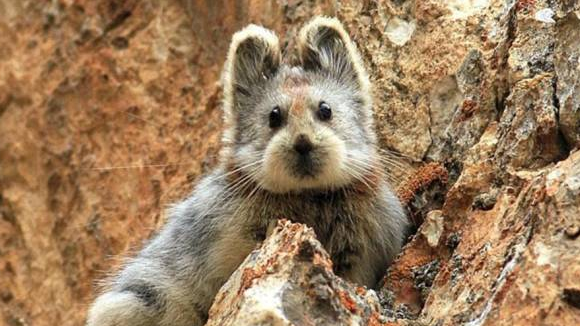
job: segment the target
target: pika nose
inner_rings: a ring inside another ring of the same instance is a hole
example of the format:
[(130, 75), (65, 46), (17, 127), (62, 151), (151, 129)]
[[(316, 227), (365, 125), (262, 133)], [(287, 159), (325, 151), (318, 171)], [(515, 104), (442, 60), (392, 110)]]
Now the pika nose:
[(313, 145), (308, 137), (304, 134), (300, 134), (296, 139), (296, 140), (293, 147), (296, 152), (303, 156), (307, 155), (312, 151), (313, 147)]

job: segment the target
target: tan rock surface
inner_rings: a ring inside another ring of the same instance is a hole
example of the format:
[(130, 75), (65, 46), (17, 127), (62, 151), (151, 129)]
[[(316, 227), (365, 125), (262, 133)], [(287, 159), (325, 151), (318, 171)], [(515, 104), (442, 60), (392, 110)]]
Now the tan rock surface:
[(219, 76), (231, 33), (250, 22), (260, 23), (276, 31), (291, 49), (296, 29), (313, 14), (338, 15), (359, 45), (375, 85), (377, 128), (383, 148), (407, 155), (408, 160), (389, 164), (395, 181), (400, 181), (428, 161), (446, 169), (445, 182), (404, 181), (403, 185), (419, 185), (407, 199), (418, 224), (430, 213), (436, 219), (422, 227), (389, 272), (380, 295), (385, 315), (433, 325), (563, 325), (580, 323), (580, 251), (579, 152), (572, 151), (580, 145), (580, 5), (577, 0), (371, 1), (204, 1), (182, 0), (154, 1), (73, 0), (33, 1), (0, 0), (0, 325), (81, 325), (96, 281), (117, 265), (118, 257), (132, 252), (163, 223), (165, 206), (188, 193), (192, 183), (215, 162), (221, 128)]

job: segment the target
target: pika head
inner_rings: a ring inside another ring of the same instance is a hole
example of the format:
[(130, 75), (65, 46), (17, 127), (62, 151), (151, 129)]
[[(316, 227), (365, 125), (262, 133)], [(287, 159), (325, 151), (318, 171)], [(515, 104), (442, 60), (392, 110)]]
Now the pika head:
[(265, 190), (276, 193), (298, 192), (306, 189), (323, 190), (334, 190), (365, 179), (377, 167), (376, 140), (373, 123), (369, 80), (356, 47), (338, 19), (319, 17), (312, 20), (301, 29), (297, 42), (298, 62), (291, 64), (283, 63), (278, 37), (271, 31), (255, 25), (250, 25), (233, 36), (224, 72), (224, 103), (226, 130), (224, 134), (224, 143), (228, 166), (244, 175)]

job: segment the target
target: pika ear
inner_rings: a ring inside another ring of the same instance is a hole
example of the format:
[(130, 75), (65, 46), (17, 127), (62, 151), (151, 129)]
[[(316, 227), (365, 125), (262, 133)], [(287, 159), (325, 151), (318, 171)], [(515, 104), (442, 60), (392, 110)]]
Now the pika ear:
[(267, 82), (277, 71), (280, 65), (281, 59), (281, 55), (278, 38), (273, 32), (260, 26), (251, 24), (234, 34), (230, 46), (225, 66), (224, 75), (224, 92), (226, 115), (226, 119), (255, 94), (260, 91)]
[(298, 51), (301, 66), (306, 70), (318, 71), (326, 74), (330, 77), (335, 78), (339, 81), (348, 83), (353, 85), (367, 95), (370, 89), (370, 82), (359, 53), (355, 45), (338, 19), (325, 17), (316, 17), (304, 26), (300, 32), (298, 42)]

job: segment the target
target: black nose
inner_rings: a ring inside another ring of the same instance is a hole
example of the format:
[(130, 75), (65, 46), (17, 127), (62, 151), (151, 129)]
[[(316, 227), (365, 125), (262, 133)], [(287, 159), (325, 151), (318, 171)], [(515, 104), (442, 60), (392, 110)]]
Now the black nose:
[(300, 134), (297, 138), (295, 142), (294, 147), (295, 151), (304, 156), (309, 154), (312, 150), (313, 146), (311, 142), (308, 137), (304, 134)]

